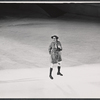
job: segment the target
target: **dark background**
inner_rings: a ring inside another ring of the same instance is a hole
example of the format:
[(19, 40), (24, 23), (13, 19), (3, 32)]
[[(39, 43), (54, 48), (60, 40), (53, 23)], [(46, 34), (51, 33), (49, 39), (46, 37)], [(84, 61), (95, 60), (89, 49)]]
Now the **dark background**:
[[(40, 4), (38, 3), (0, 3), (0, 18), (15, 17), (27, 17), (36, 18), (34, 17), (39, 18), (37, 17), (42, 18), (56, 18), (60, 16), (62, 16), (66, 14), (71, 15), (76, 15), (81, 16), (92, 17), (99, 18), (100, 16), (100, 4), (98, 3), (67, 3), (57, 4), (53, 3), (49, 4), (45, 3)], [(67, 15), (66, 17), (68, 17)]]

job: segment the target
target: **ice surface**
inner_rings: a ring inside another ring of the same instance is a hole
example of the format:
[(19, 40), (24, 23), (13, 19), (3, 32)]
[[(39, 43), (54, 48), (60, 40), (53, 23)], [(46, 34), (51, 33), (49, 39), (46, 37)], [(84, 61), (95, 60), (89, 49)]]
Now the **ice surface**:
[[(99, 29), (100, 24), (95, 22), (83, 22), (79, 21), (63, 20), (50, 20), (30, 19), (24, 18), (26, 19), (15, 19), (3, 21), (1, 21), (0, 26), (0, 97), (3, 98), (13, 98), (11, 97), (18, 98), (26, 98), (24, 97), (33, 98), (70, 98), (83, 98), (100, 97), (100, 44), (100, 36), (99, 31), (100, 33), (100, 27)], [(48, 48), (51, 41), (50, 37), (54, 34), (57, 34), (59, 37), (63, 47), (62, 57), (63, 59), (62, 65), (62, 69), (61, 70), (64, 75), (63, 77), (59, 76), (57, 76), (57, 69), (58, 68), (54, 67), (53, 74), (54, 80), (50, 80), (49, 78), (50, 56), (48, 52)]]

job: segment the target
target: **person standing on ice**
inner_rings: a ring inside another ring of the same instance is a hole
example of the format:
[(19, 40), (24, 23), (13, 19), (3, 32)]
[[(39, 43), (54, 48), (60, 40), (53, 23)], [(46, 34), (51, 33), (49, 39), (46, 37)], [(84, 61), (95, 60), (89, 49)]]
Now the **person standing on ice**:
[(57, 64), (58, 68), (57, 76), (58, 75), (64, 76), (63, 75), (63, 73), (62, 75), (60, 71), (61, 67), (61, 63), (62, 59), (61, 56), (62, 46), (60, 41), (58, 41), (58, 39), (59, 37), (55, 35), (51, 36), (52, 41), (53, 40), (50, 45), (49, 48), (49, 53), (51, 56), (51, 61), (50, 72), (49, 76), (52, 80), (53, 78), (52, 73), (54, 64)]

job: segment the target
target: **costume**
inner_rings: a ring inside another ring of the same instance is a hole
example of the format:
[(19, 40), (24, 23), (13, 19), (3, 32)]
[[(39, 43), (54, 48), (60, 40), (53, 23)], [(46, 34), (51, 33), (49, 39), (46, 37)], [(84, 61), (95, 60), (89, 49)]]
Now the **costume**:
[[(60, 41), (55, 41), (57, 42), (52, 42), (49, 47), (49, 52), (51, 56), (51, 63), (55, 64), (61, 61), (62, 61), (61, 54), (62, 47)], [(59, 49), (58, 48), (60, 48), (60, 52)]]
[(49, 49), (49, 53), (51, 56), (51, 64), (49, 77), (52, 79), (53, 79), (52, 74), (53, 69), (53, 65), (57, 63), (58, 65), (58, 70), (57, 75), (63, 76), (63, 73), (62, 75), (60, 71), (61, 67), (60, 64), (62, 60), (61, 55), (62, 47), (60, 41), (58, 41), (58, 36), (55, 35), (50, 37), (53, 39), (54, 39), (52, 43), (50, 44)]

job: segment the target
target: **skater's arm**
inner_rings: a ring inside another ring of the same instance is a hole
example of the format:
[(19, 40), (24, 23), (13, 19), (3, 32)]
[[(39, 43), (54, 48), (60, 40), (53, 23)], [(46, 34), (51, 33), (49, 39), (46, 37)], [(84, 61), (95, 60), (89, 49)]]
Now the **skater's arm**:
[(63, 49), (60, 41), (59, 40), (60, 49), (62, 50)]
[(52, 45), (51, 47), (52, 44), (52, 42), (49, 47), (49, 54), (51, 54)]

